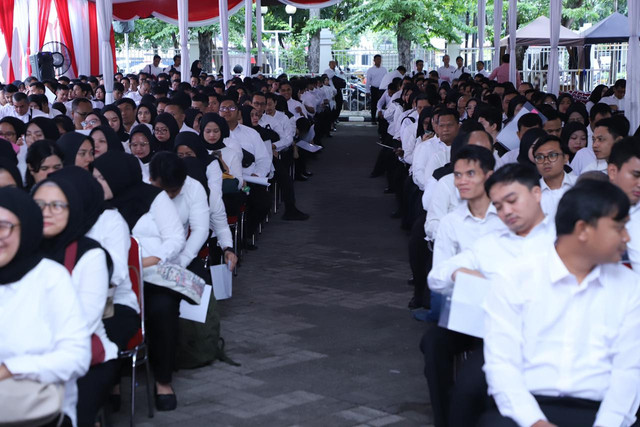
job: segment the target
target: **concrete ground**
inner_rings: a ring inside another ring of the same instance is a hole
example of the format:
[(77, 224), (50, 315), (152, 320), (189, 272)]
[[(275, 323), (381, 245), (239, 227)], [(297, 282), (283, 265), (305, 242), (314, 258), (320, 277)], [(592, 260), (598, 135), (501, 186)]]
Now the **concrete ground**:
[[(431, 425), (431, 414), (421, 354), (418, 347), (424, 324), (413, 320), (407, 307), (412, 292), (405, 282), (410, 275), (407, 258), (407, 236), (389, 215), (394, 209), (393, 195), (383, 195), (384, 178), (368, 178), (378, 151), (375, 127), (369, 124), (342, 123), (334, 137), (325, 141), (325, 149), (309, 166), (315, 175), (307, 182), (296, 182), (298, 208), (311, 215), (311, 220), (302, 223), (281, 221), (281, 210), (270, 219), (257, 243), (259, 249), (246, 255), (234, 285), (233, 298), (219, 302), (222, 330), (228, 355), (242, 366), (236, 367), (219, 362), (205, 368), (179, 371), (173, 379), (179, 405), (176, 411), (156, 413), (153, 419), (146, 418), (146, 402), (143, 383), (137, 392), (136, 424), (140, 426), (417, 426)], [(112, 425), (127, 426), (128, 380), (123, 380), (123, 409), (108, 417)]]

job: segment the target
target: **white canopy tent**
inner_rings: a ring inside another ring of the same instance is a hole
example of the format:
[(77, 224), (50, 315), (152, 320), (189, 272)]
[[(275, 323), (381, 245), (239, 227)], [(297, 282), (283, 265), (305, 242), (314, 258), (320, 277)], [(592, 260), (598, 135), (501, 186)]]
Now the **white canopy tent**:
[[(550, 19), (542, 15), (524, 27), (519, 29), (515, 33), (515, 46), (550, 46), (551, 33), (550, 29), (551, 25)], [(560, 26), (558, 38), (558, 46), (577, 46), (582, 44), (582, 37), (578, 34), (563, 26)], [(504, 37), (499, 44), (502, 46), (508, 46), (509, 37)]]

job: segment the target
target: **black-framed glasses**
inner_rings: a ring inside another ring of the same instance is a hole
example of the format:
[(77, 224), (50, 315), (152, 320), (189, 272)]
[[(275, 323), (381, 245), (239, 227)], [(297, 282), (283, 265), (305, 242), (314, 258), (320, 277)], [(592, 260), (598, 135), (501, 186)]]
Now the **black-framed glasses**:
[(68, 203), (60, 201), (45, 202), (44, 200), (38, 199), (34, 199), (34, 201), (40, 208), (43, 212), (48, 207), (53, 214), (59, 214), (69, 207)]
[(12, 233), (14, 229), (14, 228), (19, 227), (20, 224), (15, 224), (8, 221), (0, 221), (0, 239), (5, 239), (9, 237)]
[(237, 111), (237, 108), (235, 107), (220, 107), (219, 110), (221, 112), (232, 112)]
[(544, 160), (549, 160), (550, 164), (556, 162), (559, 158), (561, 153), (553, 152), (547, 155), (539, 154), (534, 155), (534, 159), (537, 164), (542, 164), (546, 161)]

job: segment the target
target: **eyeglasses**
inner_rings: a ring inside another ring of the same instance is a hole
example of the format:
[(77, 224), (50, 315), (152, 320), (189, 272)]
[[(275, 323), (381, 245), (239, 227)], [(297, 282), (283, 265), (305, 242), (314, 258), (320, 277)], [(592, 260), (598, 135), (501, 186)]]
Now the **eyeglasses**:
[(38, 199), (34, 199), (34, 201), (40, 208), (44, 212), (48, 206), (52, 214), (59, 214), (69, 207), (68, 203), (60, 201), (45, 202), (44, 200)]
[(94, 120), (90, 120), (81, 122), (81, 125), (84, 127), (89, 126), (93, 126), (98, 124), (101, 122), (97, 119), (92, 119)]
[(16, 132), (0, 132), (0, 137), (4, 138), (8, 137), (12, 137), (16, 136)]
[(561, 153), (553, 152), (547, 155), (539, 154), (534, 155), (534, 159), (537, 164), (542, 164), (546, 161), (544, 160), (549, 160), (550, 164), (556, 162), (559, 158)]
[(130, 148), (139, 148), (137, 147), (143, 148), (149, 145), (149, 142), (143, 142), (139, 143), (130, 143)]
[(237, 111), (237, 108), (235, 107), (220, 107), (219, 110), (221, 112), (232, 112)]
[(19, 227), (19, 224), (14, 224), (8, 221), (0, 221), (0, 239), (5, 239), (9, 237), (12, 233), (14, 229), (14, 228)]
[(169, 132), (169, 130), (167, 129), (160, 128), (156, 128), (155, 130), (154, 128), (154, 133), (159, 134), (165, 134)]

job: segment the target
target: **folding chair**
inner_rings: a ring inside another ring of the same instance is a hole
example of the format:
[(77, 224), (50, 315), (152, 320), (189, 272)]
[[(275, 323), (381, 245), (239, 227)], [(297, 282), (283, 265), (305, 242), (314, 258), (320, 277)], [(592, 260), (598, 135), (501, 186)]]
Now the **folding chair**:
[(148, 417), (153, 418), (153, 396), (151, 386), (151, 379), (148, 355), (148, 350), (146, 342), (145, 317), (144, 294), (144, 284), (142, 276), (142, 257), (140, 245), (136, 238), (131, 236), (131, 245), (128, 257), (128, 264), (130, 277), (132, 284), (132, 288), (137, 297), (140, 308), (141, 326), (136, 334), (129, 342), (126, 350), (121, 351), (118, 356), (119, 359), (131, 359), (131, 395), (130, 418), (130, 426), (134, 426), (136, 379), (136, 369), (138, 366), (145, 365), (146, 374), (148, 407)]

